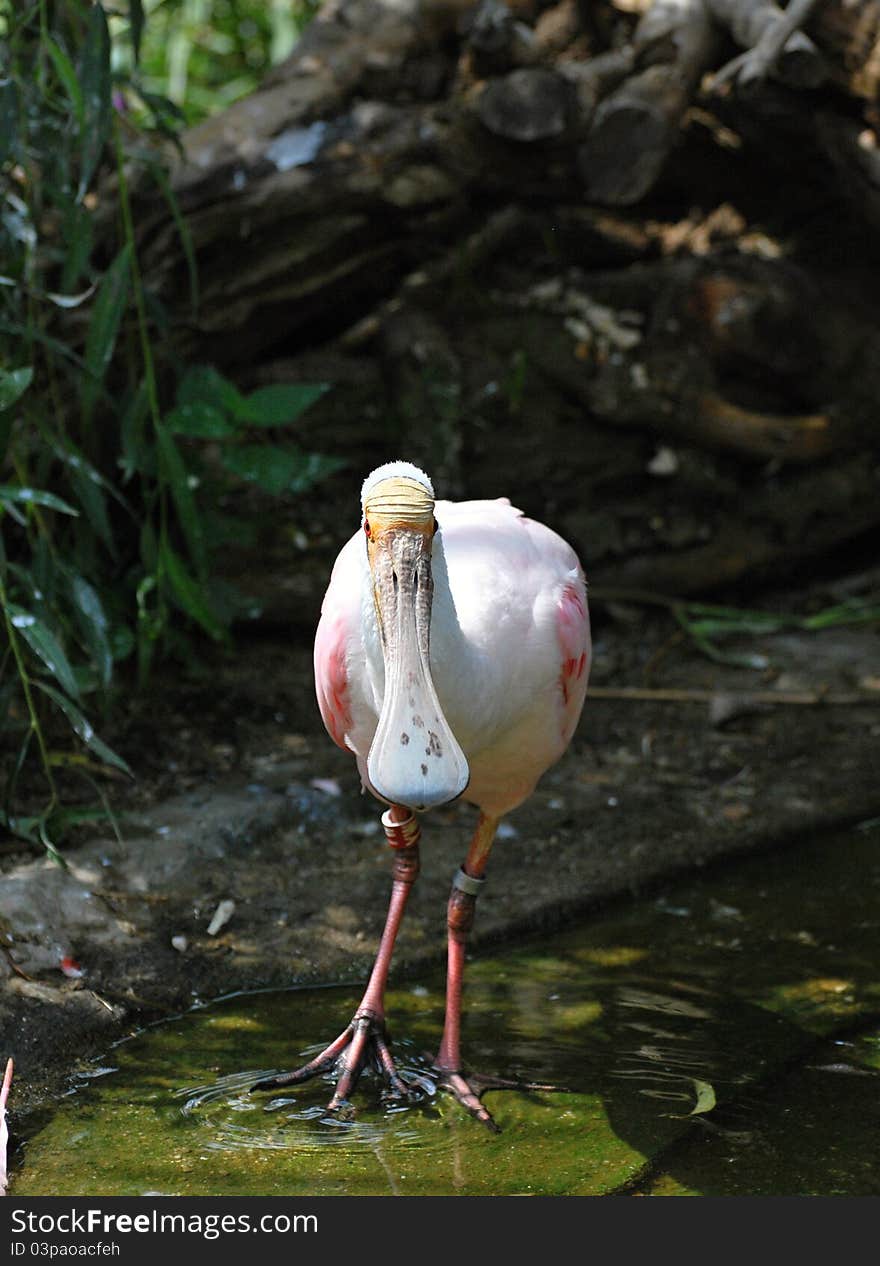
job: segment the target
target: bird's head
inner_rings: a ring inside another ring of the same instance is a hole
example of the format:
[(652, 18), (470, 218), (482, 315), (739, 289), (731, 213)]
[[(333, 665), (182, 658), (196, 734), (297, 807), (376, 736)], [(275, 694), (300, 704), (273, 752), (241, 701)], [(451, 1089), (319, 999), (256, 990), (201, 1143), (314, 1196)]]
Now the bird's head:
[(388, 801), (420, 809), (448, 802), (463, 791), (470, 776), (467, 761), (444, 715), (433, 682), (430, 665), (430, 630), (433, 594), (431, 559), (437, 525), (434, 515), (434, 493), (430, 479), (418, 468), (406, 462), (392, 462), (375, 470), (364, 483), (362, 493), (363, 525), (374, 599), (385, 664), (385, 688), (380, 716), (366, 766), (372, 787)]

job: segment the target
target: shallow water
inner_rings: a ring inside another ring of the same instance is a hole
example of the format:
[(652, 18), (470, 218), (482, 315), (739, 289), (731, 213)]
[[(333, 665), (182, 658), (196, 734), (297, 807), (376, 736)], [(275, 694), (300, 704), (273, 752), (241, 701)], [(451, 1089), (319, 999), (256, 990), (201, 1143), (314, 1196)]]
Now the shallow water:
[(498, 1091), (484, 1096), (503, 1132), (493, 1136), (445, 1094), (431, 1094), (424, 1052), (436, 1050), (443, 1016), (443, 974), (397, 984), (387, 999), (395, 1052), (405, 1076), (423, 1085), (422, 1101), (402, 1109), (382, 1104), (377, 1081), (365, 1074), (353, 1096), (357, 1118), (343, 1123), (323, 1112), (331, 1087), (321, 1080), (272, 1096), (247, 1091), (257, 1076), (289, 1067), (340, 1031), (357, 1005), (360, 992), (346, 987), (239, 995), (151, 1028), (111, 1049), (100, 1063), (80, 1070), (66, 1099), (28, 1122), (13, 1181), (13, 1194), (595, 1194), (629, 1189), (652, 1194), (880, 1194), (880, 830), (855, 831), (733, 864), (588, 919), (582, 926), (520, 947), (478, 955), (467, 967), (463, 1050), (470, 1069), (565, 1086), (557, 1092)]

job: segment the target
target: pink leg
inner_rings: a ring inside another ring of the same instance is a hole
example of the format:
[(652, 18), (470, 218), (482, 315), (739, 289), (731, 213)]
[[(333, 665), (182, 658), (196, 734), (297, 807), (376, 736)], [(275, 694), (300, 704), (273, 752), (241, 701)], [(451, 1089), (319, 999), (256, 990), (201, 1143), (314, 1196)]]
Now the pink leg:
[(481, 814), (463, 867), (454, 878), (448, 906), (448, 961), (445, 1023), (441, 1043), (433, 1068), (439, 1084), (454, 1094), (457, 1100), (475, 1117), (497, 1132), (499, 1128), (479, 1097), (486, 1089), (510, 1089), (552, 1091), (560, 1087), (471, 1073), (467, 1077), (462, 1074), (460, 1051), (460, 1021), (464, 963), (467, 938), (473, 924), (476, 902), (499, 821)]
[(411, 888), (419, 872), (419, 824), (407, 808), (394, 805), (383, 815), (382, 821), (388, 841), (394, 851), (392, 891), (385, 925), (376, 959), (362, 1000), (347, 1028), (319, 1054), (306, 1064), (290, 1072), (258, 1081), (251, 1090), (270, 1090), (301, 1083), (334, 1067), (340, 1074), (328, 1108), (335, 1111), (346, 1101), (365, 1065), (372, 1061), (388, 1083), (393, 1097), (405, 1097), (408, 1091), (397, 1072), (386, 1041), (384, 998), (394, 946)]
[(499, 821), (481, 813), (462, 869), (454, 879), (447, 910), (448, 936), (448, 961), (445, 1021), (441, 1044), (433, 1066), (441, 1075), (441, 1081), (473, 1115), (491, 1127), (496, 1128), (490, 1114), (480, 1101), (478, 1093), (461, 1074), (460, 1043), (460, 1024), (464, 963), (467, 938), (473, 924), (476, 900)]

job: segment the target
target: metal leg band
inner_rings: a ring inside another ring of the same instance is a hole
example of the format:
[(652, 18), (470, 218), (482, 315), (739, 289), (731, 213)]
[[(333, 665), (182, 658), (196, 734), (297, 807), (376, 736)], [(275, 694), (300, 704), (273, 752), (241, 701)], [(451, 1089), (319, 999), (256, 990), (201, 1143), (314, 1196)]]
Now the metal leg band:
[(454, 888), (474, 897), (479, 895), (485, 882), (485, 878), (478, 878), (470, 876), (460, 867), (454, 877), (452, 882)]

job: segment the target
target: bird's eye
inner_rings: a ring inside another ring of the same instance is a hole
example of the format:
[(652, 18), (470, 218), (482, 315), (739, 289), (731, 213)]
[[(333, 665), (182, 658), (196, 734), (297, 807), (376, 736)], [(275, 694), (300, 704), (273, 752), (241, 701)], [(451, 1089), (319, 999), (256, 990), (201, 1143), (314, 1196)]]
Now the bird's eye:
[(372, 534), (371, 527), (369, 520), (365, 519), (363, 525), (363, 529), (366, 536), (370, 538)]

